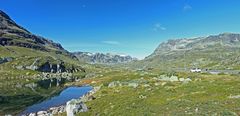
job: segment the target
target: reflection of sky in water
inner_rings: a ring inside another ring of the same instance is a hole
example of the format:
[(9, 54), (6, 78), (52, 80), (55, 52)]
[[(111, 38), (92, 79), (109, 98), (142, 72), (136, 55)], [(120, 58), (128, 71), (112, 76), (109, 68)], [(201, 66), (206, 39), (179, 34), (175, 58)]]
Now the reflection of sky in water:
[(68, 101), (72, 99), (75, 99), (80, 97), (85, 94), (93, 88), (89, 86), (85, 86), (83, 87), (71, 87), (67, 88), (60, 93), (60, 95), (53, 97), (38, 104), (33, 105), (29, 107), (23, 112), (22, 113), (22, 114), (33, 113), (31, 112), (36, 112), (44, 110), (47, 110), (52, 107), (57, 106), (64, 104)]

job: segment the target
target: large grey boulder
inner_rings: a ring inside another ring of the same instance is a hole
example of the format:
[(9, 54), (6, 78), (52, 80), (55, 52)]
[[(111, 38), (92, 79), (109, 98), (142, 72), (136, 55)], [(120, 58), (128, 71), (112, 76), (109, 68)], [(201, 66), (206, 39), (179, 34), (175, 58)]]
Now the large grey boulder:
[(237, 95), (233, 96), (231, 95), (227, 98), (236, 99), (240, 98), (240, 95)]
[(134, 82), (128, 84), (129, 87), (137, 88), (138, 87), (138, 83), (132, 83)]
[(38, 113), (37, 111), (37, 116), (49, 116), (48, 112), (46, 111), (39, 111)]
[(172, 76), (169, 78), (171, 82), (178, 81), (179, 81), (177, 76)]
[(87, 107), (81, 100), (77, 99), (73, 99), (69, 101), (68, 100), (66, 107), (67, 116), (75, 116), (76, 113), (80, 112), (84, 112), (88, 111), (88, 108)]
[(26, 69), (35, 70), (39, 69), (37, 68), (39, 67), (35, 65), (39, 62), (39, 58), (35, 59), (35, 60), (30, 66), (26, 66)]
[(118, 86), (122, 86), (121, 82), (117, 81), (115, 81), (108, 84), (109, 89), (110, 88), (112, 88)]

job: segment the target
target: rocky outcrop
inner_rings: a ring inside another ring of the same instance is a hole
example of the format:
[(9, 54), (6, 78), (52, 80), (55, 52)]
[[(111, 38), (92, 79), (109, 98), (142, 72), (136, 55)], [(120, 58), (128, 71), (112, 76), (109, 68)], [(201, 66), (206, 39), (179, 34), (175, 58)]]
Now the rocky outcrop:
[(47, 62), (45, 63), (38, 68), (37, 70), (42, 72), (57, 73), (61, 73), (66, 72), (71, 73), (78, 72), (80, 71), (85, 72), (85, 70), (79, 66), (79, 67), (72, 66), (67, 68), (65, 66), (63, 62), (62, 62), (58, 64), (52, 64), (49, 62)]
[(155, 80), (169, 82), (167, 81), (172, 82), (178, 82), (187, 83), (193, 81), (189, 78), (184, 79), (186, 78), (180, 78), (176, 76), (172, 75), (173, 76), (161, 75), (158, 77), (154, 77), (153, 79)]
[(47, 62), (45, 63), (38, 68), (37, 70), (42, 72), (46, 72), (57, 73), (66, 72), (66, 69), (64, 65), (62, 64), (64, 63), (56, 64), (52, 64), (49, 62)]
[[(61, 60), (55, 60), (51, 58), (50, 59), (50, 60), (45, 59), (41, 58), (36, 58), (31, 65), (20, 65), (14, 66), (13, 64), (13, 67), (19, 70), (27, 70), (25, 69), (31, 70), (43, 72), (50, 73), (73, 73), (78, 72), (82, 71), (80, 72), (85, 72), (85, 71), (81, 66), (66, 64)], [(0, 65), (1, 63), (1, 58), (0, 60)], [(43, 62), (45, 63), (42, 63)]]
[(100, 53), (96, 53), (82, 52), (77, 52), (73, 53), (79, 60), (85, 62), (95, 64), (112, 64), (123, 63), (127, 63), (132, 61), (136, 61), (137, 59), (138, 58), (134, 58), (128, 55), (120, 55), (107, 53), (107, 54)]
[(0, 64), (1, 64), (12, 61), (14, 59), (11, 57), (2, 57), (4, 58), (0, 58)]

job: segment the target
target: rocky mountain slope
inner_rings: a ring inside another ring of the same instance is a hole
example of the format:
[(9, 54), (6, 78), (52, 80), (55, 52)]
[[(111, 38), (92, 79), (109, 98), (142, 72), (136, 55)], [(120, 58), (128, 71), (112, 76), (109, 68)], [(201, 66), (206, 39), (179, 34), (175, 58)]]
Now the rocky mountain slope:
[(0, 35), (1, 39), (0, 40), (0, 44), (3, 46), (16, 46), (29, 48), (45, 51), (55, 50), (68, 52), (61, 46), (61, 45), (52, 41), (39, 36), (33, 34), (28, 31), (22, 27), (18, 25), (6, 14), (2, 11), (0, 11)]
[(140, 64), (147, 67), (168, 67), (169, 69), (174, 68), (192, 68), (196, 67), (212, 69), (240, 69), (240, 34), (228, 33), (225, 33), (217, 35), (213, 35), (206, 37), (202, 37), (187, 39), (168, 40), (168, 41), (160, 44), (152, 54), (139, 63)]
[(0, 57), (2, 57), (2, 59), (11, 58), (13, 59), (5, 68), (11, 65), (12, 66), (8, 68), (12, 68), (20, 70), (34, 70), (44, 72), (71, 72), (76, 71), (81, 69), (79, 68), (75, 68), (75, 63), (70, 63), (76, 61), (77, 61), (76, 57), (63, 48), (61, 45), (52, 41), (39, 36), (35, 35), (31, 33), (27, 30), (15, 23), (7, 14), (0, 10)]
[(105, 54), (101, 53), (97, 53), (81, 52), (74, 52), (76, 53), (72, 53), (81, 61), (86, 62), (94, 64), (112, 64), (127, 63), (132, 61), (136, 61), (137, 59), (132, 57), (128, 55), (119, 55), (107, 53)]

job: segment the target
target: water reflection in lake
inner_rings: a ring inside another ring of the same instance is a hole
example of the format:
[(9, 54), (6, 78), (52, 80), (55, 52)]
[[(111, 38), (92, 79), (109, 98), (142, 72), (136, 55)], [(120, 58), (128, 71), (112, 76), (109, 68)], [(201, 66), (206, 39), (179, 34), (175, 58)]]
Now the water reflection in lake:
[(91, 90), (92, 90), (92, 87), (90, 86), (85, 86), (81, 87), (69, 87), (63, 90), (60, 94), (55, 96), (40, 103), (36, 104), (33, 105), (27, 108), (25, 108), (27, 109), (20, 114), (20, 115), (24, 114), (33, 113), (31, 112), (36, 112), (44, 110), (48, 110), (49, 108), (59, 106), (64, 104), (68, 101), (72, 99), (76, 99), (82, 96)]

